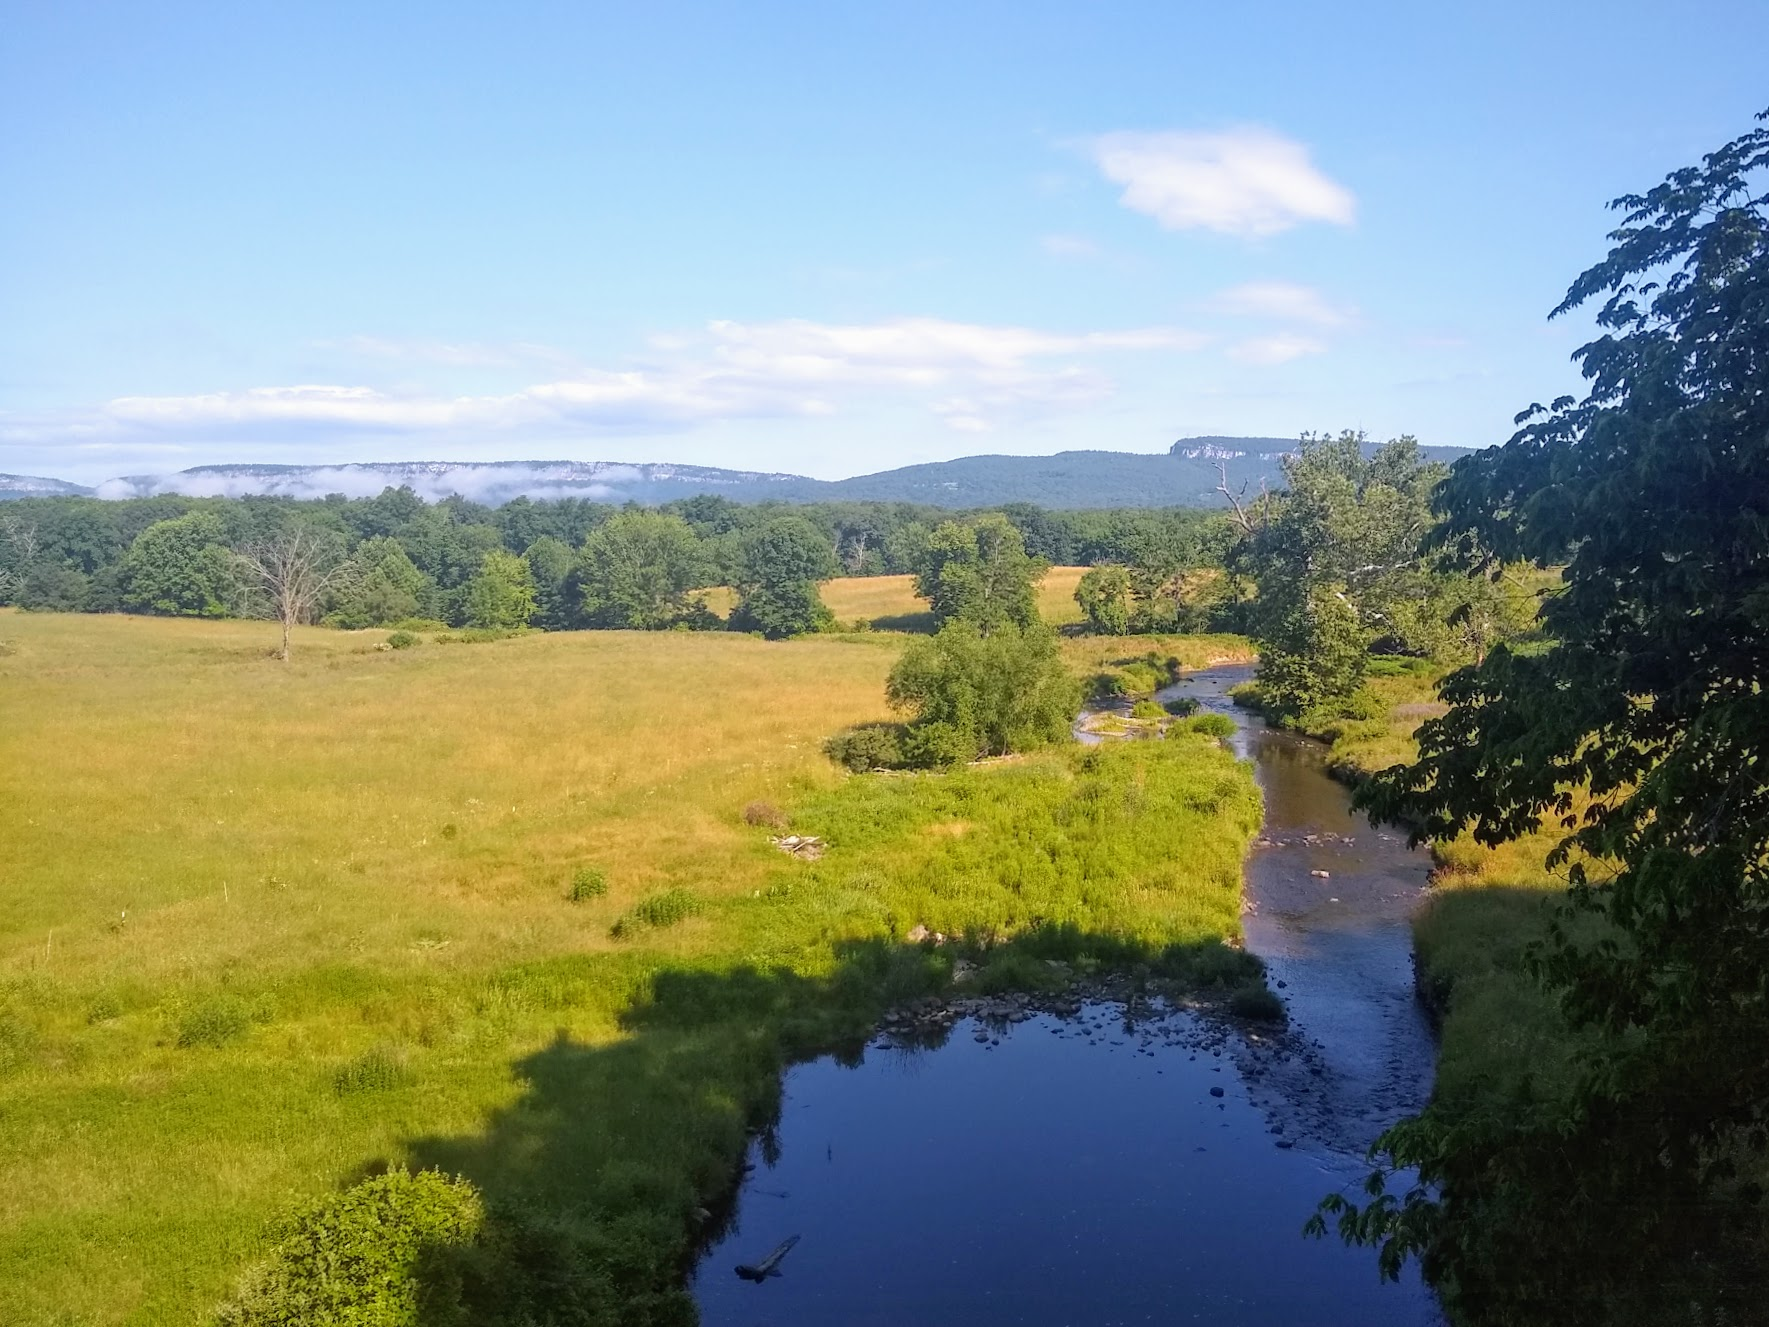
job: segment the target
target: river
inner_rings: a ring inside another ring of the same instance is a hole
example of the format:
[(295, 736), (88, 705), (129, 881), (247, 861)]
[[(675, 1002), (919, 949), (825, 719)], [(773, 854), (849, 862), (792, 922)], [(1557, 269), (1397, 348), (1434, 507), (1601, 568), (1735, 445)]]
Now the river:
[[(1398, 1285), (1379, 1282), (1373, 1252), (1302, 1238), (1299, 1229), (1323, 1194), (1362, 1181), (1362, 1151), (1384, 1126), (1425, 1102), (1435, 1048), (1412, 992), (1408, 915), (1425, 883), (1428, 863), (1393, 832), (1378, 832), (1355, 815), (1312, 744), (1265, 728), (1228, 704), (1226, 691), (1250, 672), (1241, 666), (1194, 673), (1169, 691), (1236, 718), (1236, 752), (1253, 761), (1265, 801), (1265, 828), (1246, 861), (1246, 939), (1289, 1009), (1289, 1028), (1281, 1037), (1172, 1010), (1089, 1002), (1076, 1017), (960, 1023), (942, 1046), (911, 1050), (882, 1037), (853, 1065), (820, 1058), (789, 1070), (778, 1130), (755, 1145), (733, 1214), (696, 1268), (692, 1288), (706, 1327), (1087, 1327), (1196, 1322), (1228, 1327), (1425, 1325), (1440, 1321), (1431, 1297), (1411, 1270)], [(777, 1276), (755, 1283), (734, 1274), (797, 1234)]]

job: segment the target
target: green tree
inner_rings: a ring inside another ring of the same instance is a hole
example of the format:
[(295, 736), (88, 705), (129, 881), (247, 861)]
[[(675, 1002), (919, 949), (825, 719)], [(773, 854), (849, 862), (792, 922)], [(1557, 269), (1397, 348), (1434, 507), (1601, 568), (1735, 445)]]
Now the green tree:
[(153, 614), (212, 617), (227, 616), (241, 591), (230, 551), (224, 545), (224, 526), (220, 519), (209, 511), (199, 510), (149, 525), (134, 539), (120, 569), (124, 605), (132, 609)]
[(585, 540), (578, 572), (583, 614), (592, 625), (606, 628), (652, 630), (663, 629), (705, 617), (704, 603), (691, 592), (707, 585), (708, 560), (700, 540), (682, 517), (655, 512), (625, 511), (608, 520)]
[(1556, 315), (1598, 299), (1601, 334), (1576, 353), (1589, 390), (1525, 412), (1511, 441), (1458, 463), (1439, 495), (1444, 545), (1472, 560), (1526, 558), (1541, 566), (1564, 563), (1563, 585), (1541, 608), (1549, 649), (1523, 654), (1501, 645), (1442, 684), (1449, 713), (1421, 727), (1418, 763), (1381, 774), (1363, 798), (1376, 814), (1439, 840), (1469, 829), (1482, 843), (1502, 844), (1556, 821), (1568, 832), (1554, 860), (1568, 868), (1568, 915), (1551, 931), (1538, 968), (1580, 1033), (1580, 1083), (1568, 1101), (1521, 1100), (1507, 1113), (1463, 1119), (1437, 1106), (1382, 1139), (1389, 1162), (1417, 1167), (1418, 1185), (1362, 1205), (1330, 1200), (1347, 1236), (1384, 1244), (1385, 1267), (1415, 1253), (1470, 1321), (1499, 1322), (1742, 1321), (1760, 1316), (1764, 1290), (1762, 1180), (1769, 1140), (1769, 566), (1769, 130), (1757, 129), (1617, 207), (1626, 214), (1607, 257), (1575, 280)]
[(467, 587), (466, 602), (467, 624), (472, 627), (497, 630), (516, 630), (526, 626), (536, 610), (535, 586), (529, 566), (523, 559), (502, 549), (495, 549), (486, 554), (480, 570)]
[(1127, 569), (1118, 564), (1107, 564), (1091, 569), (1081, 577), (1073, 596), (1094, 632), (1106, 635), (1123, 635), (1129, 630), (1131, 577)]
[(1430, 494), (1443, 475), (1443, 467), (1421, 463), (1417, 444), (1410, 436), (1396, 439), (1368, 454), (1364, 434), (1348, 431), (1335, 438), (1305, 434), (1298, 453), (1284, 460), (1285, 491), (1257, 512), (1235, 505), (1246, 538), (1235, 561), (1257, 582), (1258, 596), (1252, 608), (1252, 633), (1261, 646), (1260, 690), (1281, 717), (1292, 718), (1346, 701), (1361, 682), (1366, 648), (1372, 645), (1399, 652), (1427, 654), (1448, 635), (1441, 614), (1421, 613), (1420, 604), (1433, 602), (1441, 576), (1428, 561), (1422, 542), (1432, 524)]
[(576, 556), (566, 542), (549, 535), (542, 535), (530, 544), (523, 555), (534, 581), (537, 606), (533, 623), (543, 629), (557, 631), (571, 628), (574, 619), (570, 581), (577, 562)]
[(938, 622), (969, 621), (985, 635), (1008, 623), (1025, 629), (1037, 623), (1036, 590), (1049, 565), (1026, 554), (1022, 533), (1004, 516), (991, 512), (969, 523), (948, 521), (935, 528), (921, 550), (915, 585), (917, 595), (928, 601)]
[(1048, 745), (1068, 737), (1082, 701), (1082, 684), (1063, 665), (1054, 633), (1040, 624), (1024, 629), (1010, 622), (1000, 623), (986, 637), (977, 623), (961, 620), (950, 623), (932, 637), (916, 641), (906, 649), (888, 678), (887, 697), (894, 708), (912, 715), (903, 747), (911, 763), (941, 766)]
[(833, 623), (833, 617), (819, 596), (819, 582), (836, 574), (838, 569), (832, 547), (823, 533), (801, 516), (779, 516), (744, 534), (738, 545), (737, 603), (732, 624), (742, 630), (759, 630), (771, 640), (825, 629)]
[(327, 620), (331, 625), (351, 629), (390, 625), (420, 615), (432, 588), (427, 578), (415, 565), (395, 538), (375, 535), (358, 546), (353, 557), (360, 575), (337, 593)]

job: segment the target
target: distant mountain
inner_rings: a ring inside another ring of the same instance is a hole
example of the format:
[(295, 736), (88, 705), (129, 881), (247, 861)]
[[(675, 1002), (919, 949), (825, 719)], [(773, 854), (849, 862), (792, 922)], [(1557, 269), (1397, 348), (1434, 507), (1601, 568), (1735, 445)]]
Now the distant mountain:
[[(454, 494), (495, 506), (520, 496), (653, 504), (708, 493), (741, 502), (898, 501), (952, 508), (989, 507), (1017, 501), (1062, 509), (1216, 505), (1224, 474), (1232, 489), (1278, 482), (1281, 459), (1295, 448), (1291, 439), (1209, 436), (1180, 439), (1166, 454), (1076, 451), (1047, 456), (982, 455), (917, 465), (835, 481), (786, 474), (673, 464), (557, 461), (359, 463), (323, 466), (241, 464), (202, 466), (163, 476), (133, 476), (103, 482), (94, 490), (58, 481), (0, 476), (0, 498), (95, 492), (101, 498), (123, 498), (168, 493), (202, 496), (276, 495), (312, 499), (335, 493), (358, 498), (405, 485), (432, 502)], [(1424, 448), (1428, 457), (1450, 461), (1463, 453), (1457, 448)]]
[(816, 483), (796, 476), (673, 464), (555, 461), (512, 461), (508, 462), (386, 462), (316, 466), (249, 464), (199, 466), (169, 475), (127, 477), (103, 482), (96, 490), (99, 497), (122, 498), (172, 493), (200, 496), (270, 495), (314, 499), (338, 492), (350, 497), (374, 496), (387, 487), (408, 486), (427, 500), (436, 501), (454, 494), (496, 506), (519, 496), (542, 498), (576, 497), (599, 501), (657, 503), (702, 493), (726, 493), (746, 502), (777, 495), (776, 486)]
[(65, 481), (42, 477), (0, 474), (0, 501), (15, 499), (39, 497), (92, 495), (93, 489)]

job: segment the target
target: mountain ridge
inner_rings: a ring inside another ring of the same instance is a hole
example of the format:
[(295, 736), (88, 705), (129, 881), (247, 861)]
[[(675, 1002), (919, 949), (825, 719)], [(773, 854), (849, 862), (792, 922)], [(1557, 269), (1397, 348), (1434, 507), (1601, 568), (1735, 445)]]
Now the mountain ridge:
[[(405, 484), (431, 502), (454, 494), (495, 506), (519, 497), (538, 499), (574, 497), (603, 502), (654, 504), (704, 494), (722, 495), (740, 502), (896, 501), (951, 508), (989, 507), (1018, 502), (1065, 509), (1214, 505), (1224, 479), (1232, 488), (1275, 482), (1282, 457), (1295, 450), (1292, 439), (1211, 435), (1178, 439), (1164, 454), (1079, 450), (1040, 456), (986, 454), (918, 464), (837, 480), (819, 480), (794, 474), (670, 463), (605, 461), (361, 462), (321, 465), (245, 463), (196, 466), (170, 475), (126, 475), (91, 487), (35, 476), (0, 475), (0, 499), (51, 496), (93, 496), (116, 499), (174, 493), (196, 496), (278, 496), (317, 498), (333, 493), (362, 498)], [(1428, 458), (1449, 460), (1465, 453), (1459, 448), (1426, 447)]]

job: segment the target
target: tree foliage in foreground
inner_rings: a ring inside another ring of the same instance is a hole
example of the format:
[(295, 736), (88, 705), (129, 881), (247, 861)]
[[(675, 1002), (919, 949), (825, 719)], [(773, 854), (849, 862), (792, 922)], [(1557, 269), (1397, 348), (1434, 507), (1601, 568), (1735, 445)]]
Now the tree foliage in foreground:
[(1459, 463), (1439, 495), (1446, 546), (1463, 555), (1565, 562), (1564, 587), (1542, 610), (1553, 648), (1531, 657), (1501, 647), (1444, 682), (1450, 712), (1421, 728), (1419, 762), (1381, 774), (1363, 797), (1376, 814), (1440, 839), (1468, 829), (1488, 845), (1517, 839), (1548, 816), (1568, 831), (1555, 858), (1570, 874), (1569, 911), (1538, 957), (1540, 972), (1590, 1039), (1571, 1101), (1520, 1100), (1504, 1113), (1450, 1119), (1437, 1107), (1389, 1132), (1379, 1144), (1392, 1165), (1418, 1167), (1418, 1187), (1359, 1206), (1334, 1199), (1346, 1235), (1382, 1245), (1385, 1269), (1415, 1254), (1469, 1322), (1757, 1321), (1765, 1275), (1763, 1181), (1769, 1173), (1769, 181), (1769, 130), (1757, 129), (1617, 207), (1626, 213), (1607, 257), (1575, 280), (1556, 315), (1600, 299), (1600, 335), (1577, 353), (1589, 392), (1526, 411), (1511, 442)]

